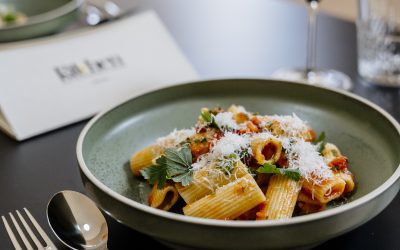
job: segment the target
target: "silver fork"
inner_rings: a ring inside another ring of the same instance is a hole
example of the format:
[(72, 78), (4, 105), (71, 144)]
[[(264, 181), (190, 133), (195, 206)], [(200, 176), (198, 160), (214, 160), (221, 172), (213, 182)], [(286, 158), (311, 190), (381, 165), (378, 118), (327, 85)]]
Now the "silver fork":
[[(41, 227), (31, 214), (26, 208), (23, 208), (27, 216), (30, 220), (32, 224), (40, 235), (47, 246), (43, 246), (31, 229), (24, 218), (18, 210), (15, 211), (20, 221), (33, 242), (36, 246), (36, 248), (42, 250), (42, 249), (49, 250), (55, 250), (57, 249), (53, 243), (49, 238)], [(32, 246), (12, 213), (10, 211), (9, 215), (14, 226), (19, 235), (27, 250), (33, 250)], [(22, 250), (22, 249), (15, 235), (5, 217), (6, 216), (2, 216), (2, 219), (5, 226), (7, 232), (16, 250)]]

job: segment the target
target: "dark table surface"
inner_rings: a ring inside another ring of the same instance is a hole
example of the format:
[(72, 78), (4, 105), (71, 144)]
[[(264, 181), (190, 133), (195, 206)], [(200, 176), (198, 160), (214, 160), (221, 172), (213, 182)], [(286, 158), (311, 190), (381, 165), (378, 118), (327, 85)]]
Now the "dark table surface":
[[(247, 77), (267, 78), (275, 70), (282, 67), (303, 67), (306, 55), (306, 11), (304, 6), (286, 3), (286, 1), (258, 0), (142, 0), (137, 11), (154, 8), (176, 41), (202, 78)], [(45, 211), (49, 199), (58, 191), (68, 189), (84, 192), (80, 178), (75, 153), (75, 146), (79, 134), (87, 120), (23, 142), (16, 142), (0, 133), (0, 216), (18, 208), (27, 207), (60, 248), (65, 249), (52, 233), (47, 223)], [(322, 68), (333, 68), (344, 72), (351, 76), (355, 84), (353, 92), (367, 98), (385, 109), (399, 121), (400, 117), (400, 90), (376, 87), (363, 83), (357, 76), (356, 28), (354, 24), (321, 14), (318, 21), (317, 65)], [(393, 201), (383, 212), (367, 223), (350, 232), (326, 242), (314, 249), (400, 249), (400, 194)], [(137, 250), (139, 241), (145, 243), (147, 248), (165, 249), (165, 247), (148, 237), (114, 221), (107, 217), (109, 225), (109, 249), (125, 249), (128, 244)], [(0, 249), (13, 249), (3, 226), (0, 226)]]

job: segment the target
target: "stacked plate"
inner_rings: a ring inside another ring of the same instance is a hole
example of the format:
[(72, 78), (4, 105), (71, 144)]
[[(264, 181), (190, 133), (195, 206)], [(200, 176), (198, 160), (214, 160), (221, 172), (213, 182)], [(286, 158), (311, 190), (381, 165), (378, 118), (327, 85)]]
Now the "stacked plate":
[(54, 0), (50, 1), (46, 0), (37, 0), (33, 1), (29, 0), (18, 0), (12, 1), (0, 0), (0, 42), (8, 42), (26, 39), (55, 33), (61, 30), (77, 18), (79, 17), (79, 9), (83, 2), (83, 0)]

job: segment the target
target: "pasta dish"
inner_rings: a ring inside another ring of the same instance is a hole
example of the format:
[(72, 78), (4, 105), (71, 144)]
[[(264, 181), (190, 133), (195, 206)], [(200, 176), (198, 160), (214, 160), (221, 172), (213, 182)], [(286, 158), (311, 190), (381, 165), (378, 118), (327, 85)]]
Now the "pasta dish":
[(6, 26), (14, 24), (22, 24), (26, 22), (27, 20), (27, 16), (21, 12), (20, 11), (16, 11), (13, 5), (8, 4), (0, 3), (0, 28), (6, 27)]
[(244, 107), (232, 105), (226, 111), (219, 107), (213, 109), (203, 108), (194, 127), (190, 129), (175, 130), (165, 137), (158, 138), (155, 143), (133, 154), (130, 160), (130, 166), (134, 176), (143, 176), (153, 187), (148, 198), (148, 203), (152, 207), (164, 210), (178, 210), (187, 216), (225, 220), (267, 220), (286, 219), (299, 215), (312, 213), (324, 210), (329, 202), (347, 197), (355, 188), (354, 176), (348, 169), (348, 160), (334, 144), (325, 142), (325, 135), (322, 131), (318, 137), (307, 123), (294, 114), (290, 115), (261, 115), (247, 111)]

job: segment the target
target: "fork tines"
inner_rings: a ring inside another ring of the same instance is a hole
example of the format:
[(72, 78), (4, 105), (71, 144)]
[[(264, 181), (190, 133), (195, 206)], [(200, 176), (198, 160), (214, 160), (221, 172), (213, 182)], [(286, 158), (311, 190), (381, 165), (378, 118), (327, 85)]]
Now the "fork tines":
[[(28, 250), (32, 250), (34, 249), (28, 239), (25, 233), (28, 234), (32, 242), (36, 245), (36, 249), (56, 250), (55, 246), (31, 214), (26, 208), (22, 208), (25, 212), (27, 217), (38, 233), (46, 244), (46, 246), (43, 246), (30, 227), (21, 213), (17, 209), (16, 213), (20, 222), (19, 224), (17, 220), (10, 211), (9, 216), (20, 239)], [(16, 250), (22, 250), (20, 243), (17, 238), (4, 215), (2, 219), (5, 226), (7, 232)], [(25, 232), (21, 229), (20, 223), (22, 223)]]

